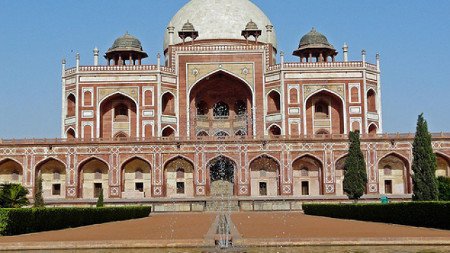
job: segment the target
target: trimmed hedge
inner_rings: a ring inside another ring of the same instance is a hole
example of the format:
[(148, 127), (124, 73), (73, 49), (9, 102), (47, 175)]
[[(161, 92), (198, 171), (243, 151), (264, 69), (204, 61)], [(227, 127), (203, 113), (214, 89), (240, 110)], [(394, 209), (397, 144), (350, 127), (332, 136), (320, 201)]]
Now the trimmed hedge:
[(450, 229), (450, 202), (407, 202), (403, 203), (377, 204), (304, 204), (303, 206), (304, 214), (337, 218), (358, 220), (408, 225), (413, 226), (437, 228), (442, 229)]
[(0, 209), (0, 235), (14, 235), (37, 232), (84, 226), (89, 225), (102, 223), (147, 217), (150, 213), (152, 207), (140, 206), (134, 207), (116, 207), (94, 208), (29, 208), (7, 209)]

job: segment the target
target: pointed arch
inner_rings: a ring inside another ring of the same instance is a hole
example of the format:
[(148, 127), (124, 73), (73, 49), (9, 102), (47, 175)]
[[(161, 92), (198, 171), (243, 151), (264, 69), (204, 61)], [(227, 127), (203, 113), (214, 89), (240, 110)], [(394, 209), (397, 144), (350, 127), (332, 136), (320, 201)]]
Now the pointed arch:
[(174, 93), (170, 91), (165, 91), (161, 96), (161, 100), (160, 98), (161, 104), (161, 111), (163, 115), (176, 115), (176, 110), (175, 106), (176, 102), (176, 97)]
[(368, 134), (374, 135), (377, 134), (378, 128), (378, 126), (374, 123), (373, 122), (369, 124), (368, 129)]
[(14, 158), (4, 158), (0, 160), (0, 184), (3, 183), (22, 183), (23, 179), (24, 171), (22, 163), (17, 160)]
[(246, 84), (252, 93), (252, 95), (254, 91), (252, 85), (246, 81), (246, 80), (235, 74), (231, 72), (224, 69), (218, 69), (209, 73), (203, 77), (193, 83), (189, 89), (188, 94), (189, 97), (192, 90), (197, 84), (210, 77), (214, 75), (223, 72), (221, 73), (226, 74), (235, 78), (241, 81)]
[(293, 173), (293, 189), (294, 195), (298, 196), (305, 195), (322, 195), (324, 191), (323, 161), (315, 155), (308, 153), (307, 154), (303, 154), (294, 159), (291, 165)]
[[(77, 169), (78, 171), (78, 198), (84, 198), (93, 199), (98, 197), (101, 191), (103, 191), (105, 199), (109, 197), (109, 179), (110, 165), (106, 161), (99, 157), (95, 156), (91, 156), (79, 162)], [(104, 189), (106, 189), (106, 194), (104, 190)]]
[(75, 139), (76, 137), (76, 133), (73, 127), (70, 127), (66, 129), (66, 139)]
[(263, 157), (265, 157), (275, 160), (278, 164), (279, 165), (281, 166), (281, 162), (275, 157), (267, 153), (263, 153), (261, 154), (260, 154), (249, 160), (251, 161), (247, 162), (250, 164), (251, 163), (257, 159)]
[(121, 91), (117, 91), (108, 95), (101, 99), (98, 103), (98, 108), (100, 108), (101, 104), (106, 100), (116, 95), (121, 95), (126, 97), (130, 99), (135, 103), (135, 104), (137, 108), (139, 104), (137, 100), (131, 96)]
[(267, 114), (281, 113), (281, 94), (278, 90), (274, 89), (271, 89), (267, 94)]
[(366, 95), (367, 103), (367, 108), (368, 112), (378, 113), (377, 112), (376, 96), (376, 92), (373, 88), (369, 88), (367, 91)]
[(282, 132), (281, 128), (278, 124), (274, 123), (270, 125), (267, 129), (268, 134), (271, 136), (280, 136)]
[(204, 130), (200, 130), (202, 131), (198, 131), (196, 135), (198, 137), (206, 137), (210, 135)]
[(450, 157), (447, 155), (441, 152), (435, 152), (437, 164), (436, 172), (436, 176), (450, 177)]
[(76, 97), (73, 93), (69, 93), (66, 98), (66, 107), (67, 105), (66, 113), (66, 117), (74, 117), (76, 114), (77, 107), (76, 104)]
[(151, 183), (152, 167), (150, 163), (144, 158), (140, 156), (136, 155), (127, 159), (121, 163), (120, 168), (120, 183), (122, 195), (123, 198), (135, 199), (138, 198), (143, 198), (151, 196)]
[(165, 127), (161, 130), (161, 136), (164, 137), (175, 137), (176, 133), (175, 129), (171, 126), (169, 125)]
[(187, 157), (183, 155), (179, 154), (178, 154), (176, 155), (175, 155), (167, 159), (168, 160), (163, 163), (163, 168), (165, 168), (169, 162), (174, 161), (172, 160), (180, 159), (178, 158), (184, 159), (188, 161), (193, 165), (195, 164), (194, 161)]
[[(389, 152), (381, 157), (377, 162), (376, 166), (378, 170), (380, 190), (380, 193), (391, 194), (404, 194), (411, 193), (412, 187), (411, 168), (411, 164), (409, 160), (404, 156), (396, 152)], [(384, 169), (387, 165), (391, 170), (390, 175), (384, 175)]]
[(274, 157), (269, 155), (264, 154), (256, 157), (249, 162), (250, 177), (251, 185), (251, 196), (277, 196), (281, 194), (281, 165), (279, 161)]
[(114, 135), (114, 136), (113, 138), (117, 140), (117, 139), (121, 139), (128, 138), (128, 135), (122, 131), (118, 132)]
[[(128, 107), (129, 112), (127, 113), (133, 113), (133, 118), (131, 114), (128, 117), (130, 122), (132, 122), (136, 121), (135, 126), (136, 124), (136, 129), (131, 129), (131, 125), (130, 128), (130, 136), (135, 136), (132, 134), (133, 130), (136, 131), (136, 136), (138, 135), (139, 131), (139, 125), (141, 125), (136, 123), (139, 122), (140, 116), (138, 112), (139, 105), (139, 101), (131, 96), (121, 91), (116, 91), (106, 96), (99, 101), (97, 102), (96, 117), (96, 129), (97, 133), (96, 135), (99, 139), (99, 137), (112, 138), (113, 134), (112, 133), (108, 136), (103, 136), (103, 127), (102, 120), (103, 116), (101, 112), (104, 106), (104, 102), (107, 101), (115, 96), (122, 96), (131, 101), (131, 104), (129, 108)], [(112, 114), (111, 116), (111, 121), (112, 119)]]
[(4, 162), (11, 161), (12, 161), (18, 164), (22, 167), (23, 167), (23, 163), (18, 160), (15, 158), (9, 157), (4, 158), (0, 159), (0, 165), (4, 163)]
[[(251, 128), (254, 133), (256, 129), (254, 125), (255, 121), (256, 111), (247, 109), (253, 107), (255, 100), (253, 88), (249, 83), (232, 73), (222, 70), (218, 70), (210, 73), (206, 76), (202, 77), (189, 87), (186, 95), (187, 107), (185, 108), (187, 117), (188, 135), (194, 136), (199, 128), (206, 129), (212, 134), (215, 127), (211, 124), (205, 126), (205, 122), (215, 122), (221, 121), (231, 123), (229, 124), (224, 124), (224, 128), (230, 133), (234, 132), (235, 128), (239, 127), (247, 129), (248, 133)], [(222, 105), (228, 105), (219, 107), (222, 110), (217, 110), (217, 106), (220, 101)], [(209, 107), (205, 108), (200, 102), (205, 101)], [(195, 108), (204, 108), (196, 111), (201, 115), (197, 115)], [(227, 86), (227, 90), (222, 88)], [(239, 122), (234, 125), (233, 122)]]
[(48, 157), (36, 164), (34, 171), (34, 179), (35, 185), (38, 183), (39, 175), (42, 180), (42, 193), (44, 198), (65, 198), (66, 174), (67, 167), (65, 162), (56, 157)]
[(214, 135), (214, 136), (219, 137), (227, 137), (231, 135), (226, 131), (222, 130), (221, 130), (217, 130)]
[(166, 197), (187, 196), (194, 197), (194, 181), (195, 173), (194, 164), (191, 160), (180, 155), (176, 155), (178, 156), (173, 157), (164, 163), (164, 173), (163, 171), (164, 178)]
[[(345, 110), (345, 104), (346, 106), (345, 98), (336, 92), (326, 88), (322, 88), (315, 91), (310, 94), (304, 99), (303, 108), (303, 112), (306, 112), (307, 108), (308, 100), (312, 97), (322, 92), (328, 93), (335, 96), (340, 100), (342, 108), (342, 113), (343, 129), (343, 133), (347, 133), (347, 110)], [(306, 113), (303, 113), (303, 124), (304, 134), (308, 134), (307, 125), (307, 117)]]

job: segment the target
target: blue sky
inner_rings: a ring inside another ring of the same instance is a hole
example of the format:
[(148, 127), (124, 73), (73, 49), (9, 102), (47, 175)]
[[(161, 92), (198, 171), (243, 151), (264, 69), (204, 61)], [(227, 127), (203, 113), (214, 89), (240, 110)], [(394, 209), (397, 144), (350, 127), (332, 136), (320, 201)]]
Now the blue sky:
[[(414, 132), (418, 113), (424, 112), (432, 132), (450, 132), (450, 60), (450, 1), (419, 1), (415, 0), (403, 1), (380, 0), (376, 1), (351, 1), (319, 0), (313, 1), (291, 0), (253, 0), (268, 15), (277, 30), (279, 49), (286, 52), (288, 61), (297, 61), (291, 54), (298, 45), (299, 39), (314, 26), (328, 37), (329, 41), (341, 52), (342, 44), (348, 42), (350, 49), (350, 60), (361, 60), (360, 51), (366, 49), (369, 62), (374, 62), (376, 51), (381, 53), (384, 132)], [(187, 0), (120, 1), (116, 0), (43, 1), (1, 0), (0, 8), (0, 138), (51, 138), (60, 136), (61, 95), (60, 64), (62, 58), (67, 58), (69, 67), (74, 65), (76, 52), (80, 52), (82, 65), (92, 65), (92, 49), (96, 46), (104, 53), (112, 44), (114, 39), (127, 31), (140, 39), (149, 56), (145, 63), (155, 63), (157, 53), (162, 51), (163, 35), (168, 22), (176, 12)]]

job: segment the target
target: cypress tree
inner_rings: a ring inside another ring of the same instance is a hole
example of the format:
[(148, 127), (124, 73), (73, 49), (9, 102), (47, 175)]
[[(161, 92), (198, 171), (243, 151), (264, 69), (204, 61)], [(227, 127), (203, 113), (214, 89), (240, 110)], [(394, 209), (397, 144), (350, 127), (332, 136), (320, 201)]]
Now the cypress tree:
[(41, 208), (45, 206), (45, 205), (42, 193), (42, 179), (41, 175), (39, 175), (37, 180), (36, 183), (34, 197), (34, 207), (39, 208)]
[(348, 157), (345, 161), (345, 167), (343, 185), (344, 191), (349, 198), (349, 199), (358, 200), (364, 193), (365, 188), (367, 183), (367, 179), (366, 166), (363, 154), (360, 147), (359, 130), (354, 132), (350, 132), (349, 137), (350, 146), (349, 147)]
[(437, 165), (436, 158), (432, 148), (431, 139), (431, 135), (428, 131), (427, 123), (422, 114), (421, 113), (418, 118), (415, 138), (413, 144), (413, 160), (412, 169), (414, 173), (412, 177), (413, 181), (413, 200), (420, 201), (430, 201), (437, 200), (439, 195), (435, 173)]
[(99, 194), (98, 201), (97, 199), (96, 207), (104, 207), (104, 200), (103, 193), (103, 189), (102, 189)]

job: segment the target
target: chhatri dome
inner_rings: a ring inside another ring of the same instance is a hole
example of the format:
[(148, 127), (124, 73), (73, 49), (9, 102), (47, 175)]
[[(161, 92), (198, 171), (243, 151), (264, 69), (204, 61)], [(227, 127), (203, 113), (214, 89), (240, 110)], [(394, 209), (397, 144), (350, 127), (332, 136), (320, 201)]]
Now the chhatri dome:
[[(262, 31), (261, 36), (257, 40), (264, 43), (271, 43), (277, 49), (277, 44), (275, 30), (268, 34), (266, 28), (267, 25), (273, 26), (271, 22), (261, 9), (248, 0), (190, 0), (187, 4), (180, 9), (171, 20), (168, 26), (174, 27), (175, 34), (179, 33), (188, 20), (193, 25), (198, 32), (198, 36), (197, 40), (220, 39), (244, 39), (241, 33), (250, 21), (254, 22)], [(169, 42), (169, 31), (166, 29), (164, 41), (164, 50), (168, 48)], [(174, 44), (178, 44), (184, 42), (178, 36), (174, 36)]]

